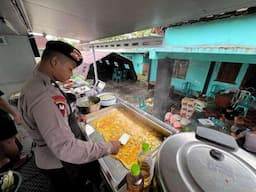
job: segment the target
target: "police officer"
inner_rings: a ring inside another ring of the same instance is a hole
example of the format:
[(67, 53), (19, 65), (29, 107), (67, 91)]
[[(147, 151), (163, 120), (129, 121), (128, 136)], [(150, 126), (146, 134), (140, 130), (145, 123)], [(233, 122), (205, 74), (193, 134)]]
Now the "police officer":
[(71, 108), (63, 92), (59, 88), (55, 81), (63, 82), (67, 80), (71, 77), (73, 69), (82, 63), (82, 57), (80, 51), (69, 44), (59, 41), (48, 41), (45, 49), (42, 55), (41, 61), (33, 77), (22, 90), (19, 101), (19, 108), (26, 126), (36, 145), (34, 152), (36, 164), (50, 179), (56, 191), (83, 191), (86, 181), (91, 175), (95, 174), (95, 170), (89, 171), (95, 168), (95, 163), (88, 163), (110, 154), (117, 154), (120, 147), (120, 142), (118, 141), (91, 143), (85, 141), (72, 113)]

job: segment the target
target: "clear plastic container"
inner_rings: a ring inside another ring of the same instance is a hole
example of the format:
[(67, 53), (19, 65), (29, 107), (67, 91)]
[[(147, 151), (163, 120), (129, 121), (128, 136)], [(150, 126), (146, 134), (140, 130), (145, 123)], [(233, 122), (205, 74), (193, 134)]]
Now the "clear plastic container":
[[(23, 180), (21, 174), (19, 172), (13, 171), (10, 171), (6, 172), (0, 173), (0, 180), (6, 175), (11, 172), (11, 173), (13, 176), (13, 181), (14, 181), (12, 185), (11, 185), (6, 189), (4, 190), (7, 191), (18, 192), (20, 188), (22, 181)], [(2, 191), (1, 188), (2, 183), (0, 181), (0, 191)]]
[(139, 153), (137, 159), (138, 157), (138, 162), (140, 166), (141, 170), (141, 173), (144, 179), (144, 188), (147, 188), (150, 184), (153, 177), (154, 171), (153, 163), (152, 154), (150, 150), (150, 145), (147, 143), (143, 143), (142, 145), (142, 149)]
[(143, 177), (141, 173), (140, 166), (137, 164), (133, 164), (131, 168), (131, 171), (127, 174), (126, 178), (127, 184), (127, 192), (143, 192), (144, 184), (144, 182)]

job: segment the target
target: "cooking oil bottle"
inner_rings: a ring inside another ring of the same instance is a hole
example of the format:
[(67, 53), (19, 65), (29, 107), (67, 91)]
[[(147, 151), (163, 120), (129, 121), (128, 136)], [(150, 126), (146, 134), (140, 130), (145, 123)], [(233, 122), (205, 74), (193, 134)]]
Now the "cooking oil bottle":
[(131, 168), (131, 171), (127, 174), (126, 178), (127, 184), (127, 192), (143, 192), (144, 185), (144, 181), (143, 177), (141, 173), (140, 166), (137, 164), (133, 164)]
[(151, 182), (153, 176), (154, 170), (153, 164), (152, 155), (150, 151), (150, 145), (147, 143), (143, 143), (142, 145), (142, 149), (139, 153), (137, 159), (138, 157), (138, 162), (140, 166), (141, 170), (141, 173), (144, 179), (144, 187), (146, 190), (149, 186)]

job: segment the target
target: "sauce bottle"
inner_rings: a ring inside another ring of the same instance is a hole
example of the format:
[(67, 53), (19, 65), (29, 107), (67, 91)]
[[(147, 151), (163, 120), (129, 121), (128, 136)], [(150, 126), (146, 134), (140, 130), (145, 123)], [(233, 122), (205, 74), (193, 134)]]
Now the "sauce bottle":
[(131, 168), (131, 171), (127, 174), (126, 178), (127, 184), (127, 192), (143, 192), (144, 184), (144, 180), (142, 175), (141, 174), (140, 166), (137, 164), (133, 164)]
[(150, 151), (150, 145), (147, 143), (143, 143), (142, 145), (142, 149), (139, 153), (137, 158), (141, 169), (141, 173), (144, 179), (144, 188), (147, 188), (150, 184), (153, 176), (154, 170), (153, 164), (152, 155)]

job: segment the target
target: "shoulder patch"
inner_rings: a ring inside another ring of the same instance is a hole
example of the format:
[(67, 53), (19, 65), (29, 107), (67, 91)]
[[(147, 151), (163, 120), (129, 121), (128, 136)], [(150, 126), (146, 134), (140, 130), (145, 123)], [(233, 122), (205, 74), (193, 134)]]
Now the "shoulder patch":
[(60, 111), (64, 118), (66, 114), (66, 106), (65, 97), (61, 95), (56, 95), (52, 97), (54, 101), (54, 102)]

